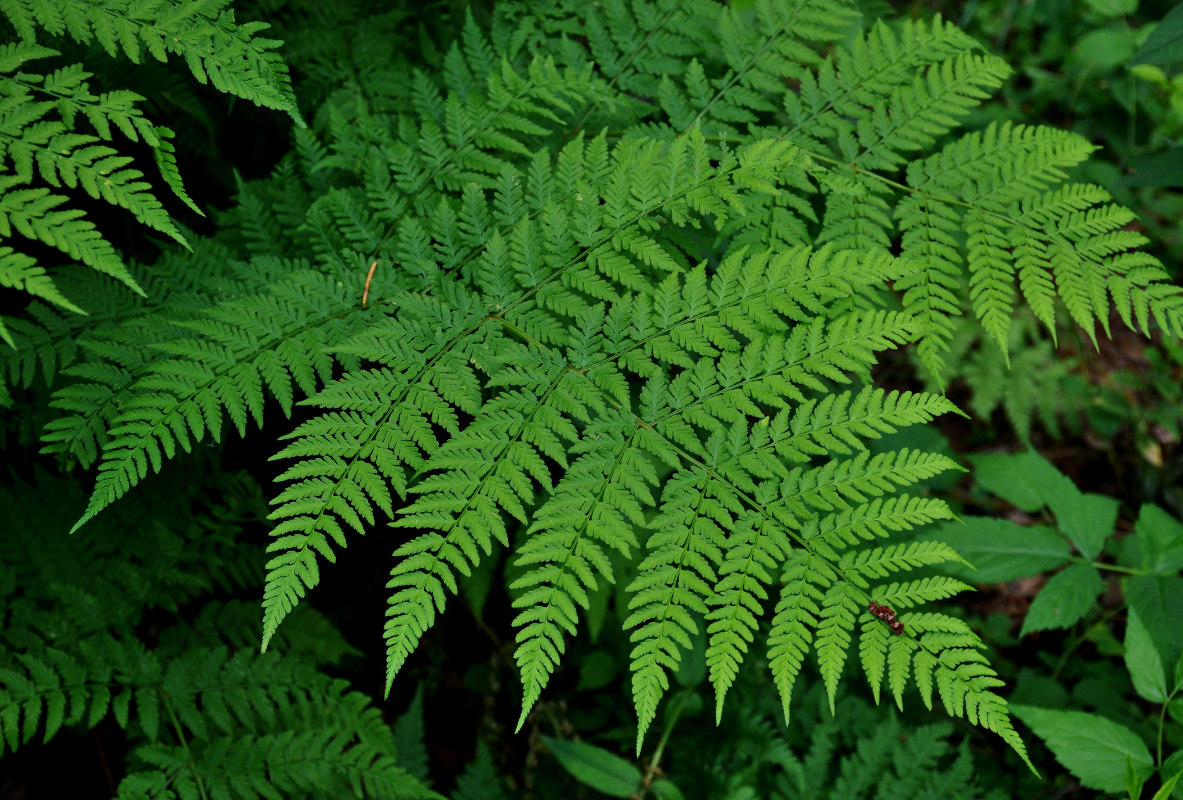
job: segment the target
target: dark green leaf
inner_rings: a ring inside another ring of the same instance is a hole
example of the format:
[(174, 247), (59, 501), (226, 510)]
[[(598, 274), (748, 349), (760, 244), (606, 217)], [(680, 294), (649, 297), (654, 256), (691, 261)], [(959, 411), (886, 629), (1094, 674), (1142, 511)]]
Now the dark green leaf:
[(1131, 66), (1145, 63), (1161, 65), (1183, 60), (1183, 4), (1177, 4), (1158, 25), (1131, 59)]
[(619, 673), (619, 667), (615, 659), (608, 653), (601, 651), (594, 651), (587, 655), (581, 663), (577, 687), (578, 691), (599, 689), (611, 683)]
[(587, 743), (566, 741), (543, 736), (542, 740), (568, 772), (582, 783), (606, 795), (619, 798), (627, 798), (639, 788), (642, 778), (640, 770), (632, 763), (611, 752)]
[(1096, 12), (1102, 16), (1108, 18), (1115, 18), (1132, 14), (1138, 9), (1138, 0), (1086, 0), (1087, 4)]
[(1135, 609), (1131, 608), (1128, 616), (1125, 643), (1125, 662), (1131, 676), (1134, 688), (1140, 696), (1154, 703), (1164, 703), (1167, 699), (1166, 678), (1162, 658), (1144, 625), (1139, 618)]
[(653, 783), (651, 788), (655, 796), (661, 800), (684, 800), (684, 795), (675, 784), (668, 780), (658, 780)]
[[(1183, 775), (1181, 772), (1176, 772), (1173, 776), (1166, 780), (1151, 800), (1167, 800), (1175, 789)], [(1166, 771), (1164, 767), (1164, 775)]]
[(955, 522), (941, 524), (934, 532), (923, 537), (945, 541), (974, 566), (976, 571), (954, 561), (942, 566), (942, 571), (970, 582), (983, 583), (1008, 581), (1053, 570), (1066, 562), (1071, 557), (1071, 549), (1065, 539), (1050, 528), (1043, 526), (1021, 526), (1007, 520), (984, 517), (966, 517), (963, 524)]
[(1183, 565), (1183, 524), (1156, 505), (1147, 503), (1142, 506), (1135, 527), (1135, 535), (1142, 558), (1142, 566), (1159, 574), (1175, 574)]
[(1168, 576), (1136, 576), (1125, 583), (1126, 600), (1136, 612), (1162, 655), (1164, 664), (1175, 664), (1183, 653), (1183, 625), (1179, 625), (1179, 613), (1183, 606), (1183, 579), (1176, 575)]
[(1081, 59), (1095, 69), (1105, 71), (1113, 69), (1129, 60), (1134, 51), (1134, 44), (1129, 34), (1123, 31), (1107, 29), (1099, 29), (1090, 32), (1081, 38), (1077, 46)]
[(1012, 454), (999, 453), (973, 456), (969, 459), (973, 465), (973, 478), (985, 489), (1024, 511), (1035, 512), (1046, 504), (1038, 488), (1041, 480), (1049, 478), (1049, 470), (1052, 475), (1060, 475), (1047, 462), (1028, 453)]
[(1103, 548), (1105, 540), (1113, 531), (1119, 505), (1117, 501), (1104, 495), (1078, 493), (1073, 486), (1074, 493), (1057, 494), (1049, 499), (1049, 505), (1055, 515), (1059, 527), (1073, 542), (1086, 558), (1095, 559)]
[(1115, 183), (1115, 187), (1138, 187), (1143, 186), (1183, 188), (1183, 154), (1178, 147), (1173, 147), (1163, 152), (1134, 156), (1131, 160), (1131, 174), (1124, 175)]
[(1143, 779), (1153, 773), (1154, 764), (1146, 744), (1134, 733), (1127, 728), (1101, 716), (1075, 711), (1060, 711), (1020, 705), (1011, 705), (1010, 710), (1033, 730), (1044, 742), (1059, 762), (1088, 787), (1099, 791), (1120, 792), (1125, 788), (1126, 761), (1131, 761), (1137, 774)]
[(1100, 573), (1090, 565), (1076, 563), (1053, 576), (1036, 597), (1029, 610), (1019, 636), (1041, 630), (1067, 628), (1079, 621), (1092, 608), (1096, 598), (1104, 588)]

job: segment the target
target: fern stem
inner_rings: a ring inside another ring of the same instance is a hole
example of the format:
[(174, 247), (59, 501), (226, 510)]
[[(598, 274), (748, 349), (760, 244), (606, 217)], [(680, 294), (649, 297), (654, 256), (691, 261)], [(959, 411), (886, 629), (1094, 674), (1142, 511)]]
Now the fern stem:
[(629, 800), (644, 800), (660, 767), (660, 762), (669, 739), (679, 718), (686, 701), (695, 691), (691, 688), (684, 688), (671, 702), (665, 727), (646, 768), (641, 786), (638, 791), (631, 796)]
[[(627, 57), (617, 72), (609, 82), (605, 94), (613, 91), (621, 77), (639, 55), (656, 35), (664, 29), (665, 25), (679, 9), (679, 4), (673, 3), (658, 22), (651, 29), (637, 46)], [(591, 114), (600, 104), (598, 100), (587, 105), (583, 115), (572, 130), (568, 132), (566, 138), (580, 131)]]
[(186, 736), (169, 700), (168, 694), (162, 689), (158, 689), (160, 696), (185, 755), (186, 761), (189, 765), (199, 793), (202, 800), (209, 800), (201, 774), (189, 748)]
[(761, 48), (752, 52), (750, 59), (742, 70), (735, 70), (719, 88), (714, 96), (682, 130), (678, 135), (683, 135), (700, 122), (704, 117), (726, 94), (739, 80), (742, 76), (755, 67), (763, 55), (768, 52), (780, 36), (786, 33), (787, 28), (791, 22), (795, 21), (804, 4), (803, 3), (794, 10), (794, 14), (783, 21), (779, 29), (772, 33), (767, 35)]
[(704, 180), (686, 188), (677, 194), (668, 196), (652, 208), (648, 208), (638, 213), (632, 218), (618, 226), (594, 243), (584, 248), (576, 255), (525, 292), (518, 298), (507, 305), (499, 314), (505, 314), (523, 303), (548, 284), (560, 278), (566, 271), (582, 261), (595, 250), (607, 244), (623, 231), (637, 224), (639, 220), (703, 187), (731, 174), (731, 172), (740, 168), (738, 161), (730, 171), (717, 173)]
[(1012, 217), (967, 201), (942, 195), (930, 193), (886, 177), (874, 171), (858, 169), (857, 165), (835, 158), (819, 154), (802, 148), (803, 153), (820, 162), (835, 166), (847, 166), (854, 170), (857, 174), (867, 176), (883, 184), (911, 194), (921, 195), (927, 199), (931, 199), (943, 203), (976, 211), (1017, 226), (1021, 225), (1020, 221)]
[[(783, 529), (791, 539), (813, 556), (821, 560), (833, 569), (836, 574), (846, 581), (845, 572), (838, 564), (817, 553), (799, 533), (789, 529), (771, 516), (766, 505), (761, 503), (749, 494), (718, 473), (717, 468), (712, 468), (657, 430), (656, 426), (660, 421), (649, 423), (637, 415), (630, 409), (626, 409), (605, 391), (577, 370), (571, 370), (588, 380), (589, 384), (599, 392), (606, 402), (615, 408), (633, 417), (638, 425), (647, 428), (665, 441), (668, 446), (687, 462), (705, 473), (709, 479), (717, 480), (733, 492), (766, 522)], [(859, 587), (851, 585), (853, 589), (861, 595), (862, 602), (867, 603), (870, 598)], [(741, 456), (737, 455), (720, 465), (724, 465)], [(670, 415), (662, 419), (668, 419)]]

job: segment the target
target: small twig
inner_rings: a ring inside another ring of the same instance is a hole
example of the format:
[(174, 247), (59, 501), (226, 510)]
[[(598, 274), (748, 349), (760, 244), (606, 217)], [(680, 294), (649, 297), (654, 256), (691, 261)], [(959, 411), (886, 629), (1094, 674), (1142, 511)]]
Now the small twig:
[(364, 285), (362, 300), (362, 308), (366, 307), (372, 279), (379, 261), (376, 258), (371, 264), (368, 271)]

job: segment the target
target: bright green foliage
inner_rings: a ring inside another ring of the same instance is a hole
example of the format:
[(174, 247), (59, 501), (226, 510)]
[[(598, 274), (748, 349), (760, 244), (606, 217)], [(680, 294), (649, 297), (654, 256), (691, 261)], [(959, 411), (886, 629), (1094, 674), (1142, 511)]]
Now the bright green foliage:
[[(746, 11), (708, 2), (637, 2), (496, 5), (487, 32), (471, 18), (435, 63), (413, 66), (361, 36), (366, 68), (336, 65), (316, 88), (323, 101), (269, 181), (239, 184), (239, 203), (218, 243), (235, 251), (230, 267), (203, 247), (188, 262), (189, 282), (117, 323), (52, 335), (50, 316), (21, 329), (38, 350), (8, 368), (27, 384), (38, 362), (48, 381), (69, 360), (43, 440), (50, 451), (98, 466), (98, 485), (76, 529), (205, 435), (219, 442), (224, 414), (244, 436), (272, 397), (286, 414), (302, 392), (300, 424), (285, 434), (263, 599), (263, 648), (275, 647), (287, 619), (350, 538), (390, 522), (391, 567), (386, 627), (387, 688), (465, 579), (509, 549), (519, 571), (512, 587), (524, 722), (579, 628), (579, 613), (622, 561), (630, 564), (625, 625), (640, 744), (693, 638), (703, 630), (718, 714), (767, 613), (773, 614), (766, 653), (785, 711), (807, 655), (815, 653), (831, 707), (853, 647), (877, 697), (885, 683), (899, 705), (909, 684), (950, 713), (997, 733), (1025, 758), (979, 640), (960, 620), (923, 608), (966, 587), (927, 568), (959, 560), (948, 545), (903, 541), (908, 530), (951, 515), (944, 502), (907, 489), (957, 465), (946, 457), (907, 449), (870, 455), (868, 441), (957, 409), (944, 396), (878, 389), (872, 378), (881, 353), (919, 339), (921, 359), (937, 374), (957, 316), (969, 305), (988, 335), (1005, 344), (1018, 288), (1039, 319), (1050, 325), (1057, 296), (1081, 325), (1107, 319), (1111, 300), (1126, 322), (1181, 332), (1183, 296), (1124, 228), (1130, 217), (1093, 188), (1065, 184), (1064, 172), (1092, 150), (1072, 134), (1000, 124), (959, 136), (953, 131), (1009, 74), (1007, 66), (942, 19), (858, 27), (857, 15), (840, 3), (767, 0)], [(906, 629), (896, 636), (867, 610), (870, 600), (892, 605)], [(54, 343), (68, 338), (84, 344), (81, 356)], [(258, 752), (286, 753), (278, 740)]]
[[(15, 40), (0, 46), (0, 166), (5, 174), (0, 180), (0, 286), (17, 289), (72, 313), (88, 313), (77, 285), (60, 285), (36, 259), (5, 243), (17, 235), (56, 248), (71, 259), (144, 293), (119, 254), (81, 209), (65, 207), (70, 198), (62, 191), (80, 189), (92, 198), (126, 209), (141, 223), (188, 246), (144, 176), (116, 144), (115, 131), (132, 143), (141, 142), (150, 148), (162, 180), (194, 211), (201, 213), (185, 193), (176, 164), (171, 129), (151, 123), (140, 108), (143, 96), (123, 89), (94, 95), (89, 86), (92, 75), (76, 62), (47, 72), (25, 71), (28, 64), (62, 54), (35, 41), (38, 31), (62, 39), (63, 48), (97, 42), (112, 56), (123, 55), (138, 64), (146, 53), (163, 62), (170, 53), (183, 57), (199, 82), (210, 82), (218, 89), (272, 108), (296, 111), (286, 68), (275, 49), (279, 43), (254, 35), (268, 26), (258, 23), (236, 24), (225, 0), (203, 0), (199, 2), (109, 1), (4, 0), (0, 12), (16, 34)], [(0, 318), (0, 337), (15, 350), (19, 342)]]

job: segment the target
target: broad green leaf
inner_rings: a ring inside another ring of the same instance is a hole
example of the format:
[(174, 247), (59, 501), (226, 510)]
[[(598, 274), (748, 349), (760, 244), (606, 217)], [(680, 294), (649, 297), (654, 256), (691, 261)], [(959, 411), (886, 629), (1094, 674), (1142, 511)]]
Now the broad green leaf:
[(1125, 582), (1125, 596), (1128, 603), (1137, 613), (1162, 656), (1164, 664), (1174, 664), (1183, 654), (1183, 626), (1179, 622), (1179, 614), (1183, 606), (1183, 579), (1177, 575), (1165, 576), (1144, 575), (1132, 578)]
[(1046, 629), (1067, 628), (1079, 621), (1092, 608), (1096, 598), (1103, 589), (1103, 581), (1100, 574), (1094, 567), (1084, 564), (1074, 564), (1053, 576), (1042, 589), (1032, 603), (1019, 636)]
[(1173, 692), (1178, 692), (1183, 689), (1183, 657), (1180, 658), (1175, 665), (1173, 680), (1174, 678)]
[(973, 459), (975, 474), (980, 484), (1023, 510), (1034, 511), (1046, 505), (1054, 513), (1058, 526), (1087, 558), (1093, 559), (1100, 553), (1105, 539), (1112, 531), (1118, 507), (1117, 501), (1102, 495), (1082, 493), (1070, 479), (1037, 453), (1028, 452), (1009, 456), (990, 455)]
[(1087, 4), (1097, 13), (1107, 18), (1113, 18), (1130, 15), (1137, 11), (1138, 5), (1138, 0), (1086, 0)]
[(1169, 187), (1175, 188), (1183, 187), (1183, 148), (1171, 147), (1164, 152), (1134, 156), (1131, 160), (1131, 174), (1124, 175), (1115, 182), (1114, 187), (1140, 186)]
[(942, 566), (942, 571), (970, 582), (983, 583), (1002, 582), (1053, 570), (1067, 561), (1071, 555), (1071, 548), (1064, 538), (1047, 526), (1021, 526), (1007, 520), (984, 517), (966, 517), (963, 523), (952, 522), (939, 525), (935, 531), (923, 537), (940, 540), (948, 544), (977, 569), (971, 569), (960, 563), (949, 562)]
[(668, 780), (657, 780), (651, 785), (651, 789), (655, 796), (660, 800), (684, 800), (684, 796), (677, 785)]
[(1086, 558), (1095, 559), (1103, 548), (1105, 540), (1113, 531), (1119, 504), (1115, 499), (1102, 495), (1075, 492), (1074, 496), (1057, 496), (1049, 502), (1059, 527), (1073, 542)]
[(1158, 24), (1132, 58), (1131, 66), (1145, 63), (1156, 64), (1167, 64), (1177, 61), (1183, 61), (1183, 5), (1177, 4)]
[(1095, 558), (1100, 553), (1106, 538), (1112, 531), (1118, 508), (1117, 501), (1102, 495), (1082, 493), (1073, 482), (1036, 452), (1011, 455), (993, 454), (970, 459), (975, 466), (975, 475), (980, 485), (1023, 510), (1034, 511), (1045, 506), (1051, 509), (1058, 526), (1087, 558)]
[(1066, 481), (1049, 463), (1028, 453), (1013, 454), (986, 454), (969, 457), (973, 467), (973, 475), (976, 482), (985, 489), (1024, 511), (1035, 512), (1046, 504), (1038, 487), (1042, 479), (1047, 478), (1046, 470)]
[(561, 740), (542, 735), (542, 740), (568, 772), (582, 783), (610, 797), (627, 798), (639, 789), (642, 779), (642, 774), (636, 765), (606, 750), (587, 743)]
[(1041, 738), (1058, 761), (1086, 786), (1101, 791), (1120, 792), (1124, 789), (1127, 761), (1131, 761), (1137, 773), (1143, 780), (1154, 772), (1154, 763), (1146, 744), (1134, 733), (1127, 728), (1099, 715), (1076, 711), (1061, 711), (1021, 705), (1011, 705), (1009, 709)]
[(1125, 785), (1128, 796), (1134, 800), (1141, 797), (1143, 787), (1145, 780), (1145, 776), (1141, 774), (1135, 765), (1132, 758), (1127, 756), (1125, 775)]
[(1176, 574), (1183, 565), (1183, 524), (1158, 506), (1147, 502), (1140, 509), (1138, 519), (1135, 526), (1135, 535), (1142, 558), (1143, 567), (1161, 575)]
[(1134, 43), (1129, 34), (1123, 31), (1107, 29), (1098, 29), (1090, 32), (1081, 38), (1077, 45), (1080, 57), (1085, 63), (1098, 70), (1108, 71), (1128, 61), (1134, 52)]
[(597, 650), (590, 653), (580, 663), (579, 677), (576, 689), (579, 691), (599, 689), (611, 683), (619, 673), (619, 666), (613, 656), (606, 652)]
[[(1160, 769), (1160, 773), (1164, 778), (1164, 789), (1170, 784), (1173, 790), (1183, 778), (1183, 750), (1177, 750), (1165, 759)], [(1155, 793), (1153, 800), (1160, 800), (1159, 795), (1163, 792)], [(1166, 800), (1166, 797), (1170, 796), (1170, 791), (1167, 794), (1162, 796), (1161, 800)]]
[(1130, 673), (1135, 691), (1144, 698), (1154, 703), (1164, 703), (1167, 699), (1166, 678), (1162, 659), (1149, 633), (1139, 618), (1135, 609), (1131, 608), (1128, 615), (1125, 642), (1125, 663)]

